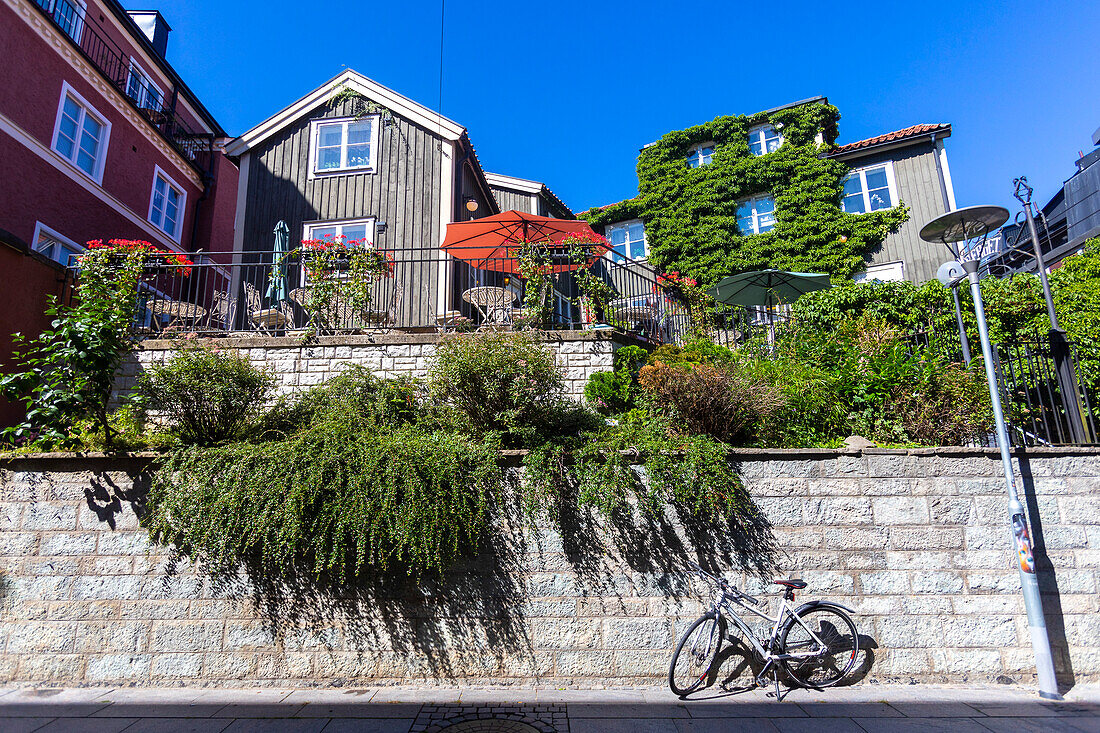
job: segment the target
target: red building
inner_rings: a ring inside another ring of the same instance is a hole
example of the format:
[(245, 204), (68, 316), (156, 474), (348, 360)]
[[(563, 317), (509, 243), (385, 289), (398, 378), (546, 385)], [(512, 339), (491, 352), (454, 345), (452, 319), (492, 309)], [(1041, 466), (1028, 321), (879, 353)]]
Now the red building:
[[(0, 300), (0, 371), (10, 367), (10, 332), (36, 333), (44, 325), (36, 304), (43, 302), (43, 288), (59, 290), (62, 268), (52, 268), (47, 259), (66, 265), (89, 239), (140, 238), (174, 251), (215, 253), (232, 251), (238, 170), (220, 151), (227, 135), (164, 58), (170, 27), (156, 11), (127, 12), (114, 0), (0, 0), (0, 45), (4, 67), (0, 82), (0, 272), (7, 276)], [(0, 404), (0, 425), (18, 418), (12, 406)]]

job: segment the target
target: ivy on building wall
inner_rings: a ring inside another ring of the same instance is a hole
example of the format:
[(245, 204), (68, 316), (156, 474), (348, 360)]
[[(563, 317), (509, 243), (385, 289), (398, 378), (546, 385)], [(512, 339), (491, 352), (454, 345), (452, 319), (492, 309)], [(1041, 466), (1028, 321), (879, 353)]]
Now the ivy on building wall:
[[(850, 276), (863, 268), (865, 256), (908, 219), (908, 208), (902, 204), (892, 209), (863, 214), (847, 214), (840, 209), (841, 181), (850, 170), (841, 161), (819, 158), (821, 151), (833, 145), (838, 133), (839, 110), (829, 104), (813, 103), (767, 113), (721, 117), (702, 125), (667, 133), (656, 143), (642, 150), (638, 162), (639, 193), (638, 197), (579, 215), (597, 227), (636, 218), (644, 221), (650, 261), (660, 269), (688, 274), (709, 285), (724, 275), (767, 267), (806, 272), (827, 272), (835, 276)], [(737, 205), (746, 198), (765, 194), (774, 197), (776, 224), (770, 232), (746, 235), (737, 227)], [(784, 141), (776, 151), (760, 156), (751, 155), (748, 139), (749, 129), (767, 123), (776, 127)], [(685, 159), (692, 147), (706, 143), (716, 145), (711, 163), (691, 169)]]

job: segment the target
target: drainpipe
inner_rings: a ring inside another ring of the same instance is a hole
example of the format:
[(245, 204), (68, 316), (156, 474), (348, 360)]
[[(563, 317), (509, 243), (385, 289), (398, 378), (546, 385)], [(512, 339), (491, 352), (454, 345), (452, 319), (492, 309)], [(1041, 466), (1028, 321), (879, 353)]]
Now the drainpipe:
[[(969, 366), (971, 361), (971, 355), (962, 314), (958, 285), (952, 285), (952, 290), (957, 326), (959, 331), (962, 353), (965, 365)], [(933, 156), (945, 212), (952, 210), (947, 192), (945, 178), (940, 160), (939, 152), (936, 145), (937, 140), (935, 131), (931, 136)]]

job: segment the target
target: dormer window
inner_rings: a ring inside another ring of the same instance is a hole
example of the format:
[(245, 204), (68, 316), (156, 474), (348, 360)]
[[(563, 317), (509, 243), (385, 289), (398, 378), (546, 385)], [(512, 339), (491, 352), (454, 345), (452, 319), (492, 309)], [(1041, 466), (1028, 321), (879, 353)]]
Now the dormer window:
[(378, 132), (378, 115), (374, 115), (361, 118), (323, 119), (311, 121), (311, 176), (345, 173), (372, 173), (375, 169)]
[(714, 143), (707, 143), (694, 146), (690, 149), (686, 158), (688, 167), (695, 168), (711, 163), (715, 148)]
[(774, 126), (770, 125), (762, 125), (750, 129), (748, 134), (750, 151), (754, 156), (761, 156), (775, 151), (782, 145), (783, 141), (781, 136)]

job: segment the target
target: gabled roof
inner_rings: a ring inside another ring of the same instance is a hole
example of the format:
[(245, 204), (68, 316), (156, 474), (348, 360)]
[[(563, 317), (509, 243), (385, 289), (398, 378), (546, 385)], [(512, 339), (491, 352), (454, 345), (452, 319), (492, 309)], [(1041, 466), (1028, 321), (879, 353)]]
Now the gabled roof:
[(344, 87), (360, 93), (397, 114), (430, 130), (436, 131), (447, 140), (457, 142), (465, 131), (464, 127), (432, 110), (372, 80), (349, 68), (305, 96), (230, 142), (225, 148), (227, 155), (238, 156), (259, 145), (276, 133), (318, 107), (327, 103), (335, 90)]
[(498, 188), (506, 188), (527, 193), (539, 194), (544, 193), (562, 208), (573, 215), (573, 211), (542, 182), (494, 173), (484, 172), (485, 177), (490, 186)]
[(839, 146), (828, 153), (828, 157), (834, 157), (868, 149), (901, 143), (932, 135), (934, 133), (942, 137), (950, 137), (951, 129), (951, 124), (936, 123), (934, 124), (918, 124), (903, 129), (855, 142)]

